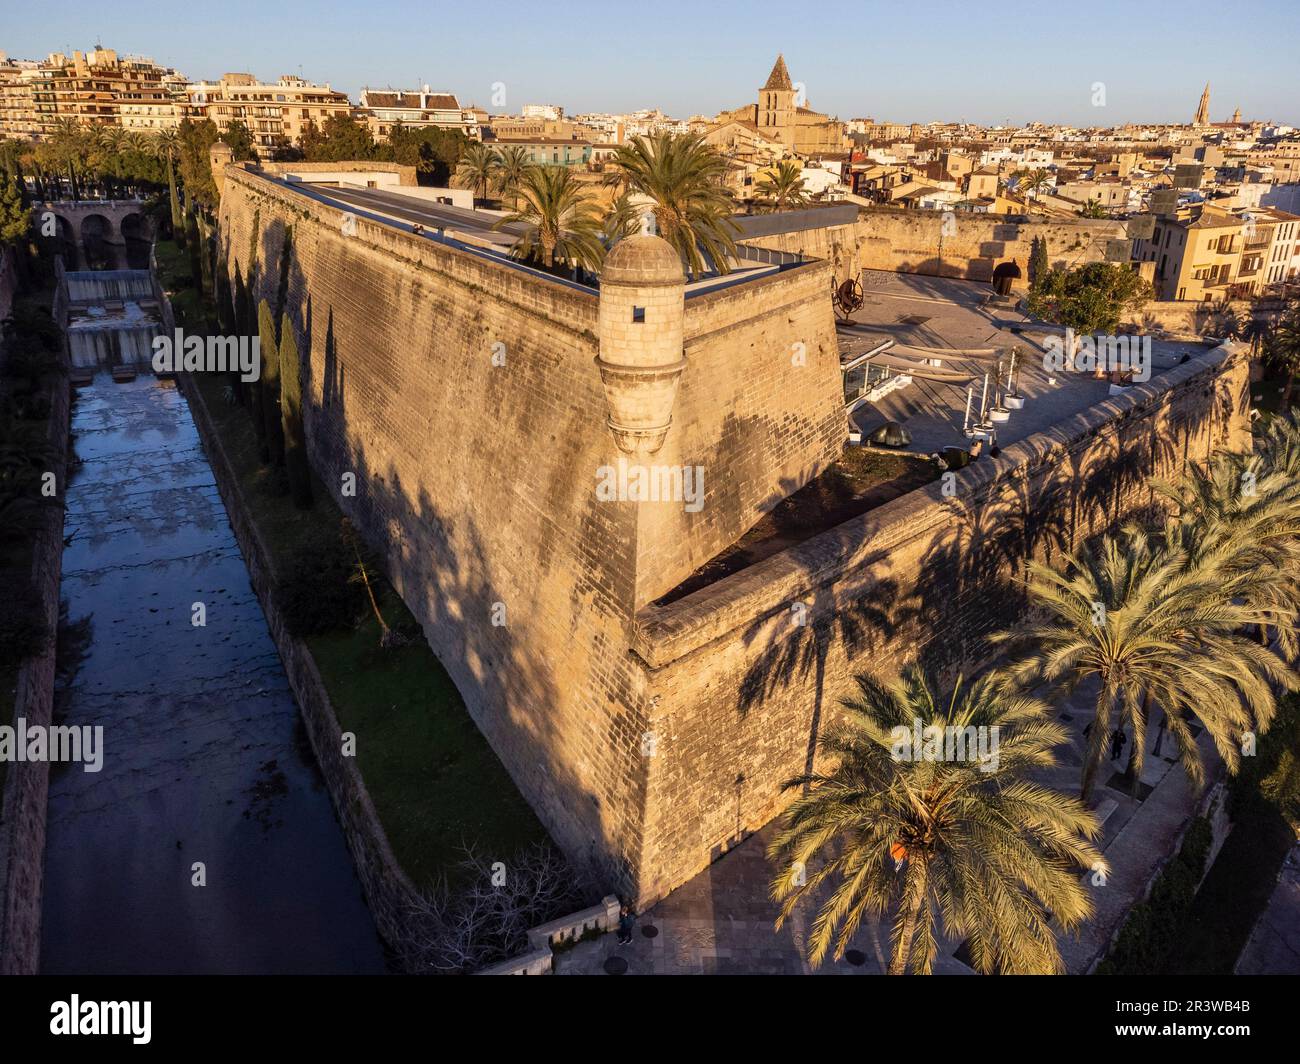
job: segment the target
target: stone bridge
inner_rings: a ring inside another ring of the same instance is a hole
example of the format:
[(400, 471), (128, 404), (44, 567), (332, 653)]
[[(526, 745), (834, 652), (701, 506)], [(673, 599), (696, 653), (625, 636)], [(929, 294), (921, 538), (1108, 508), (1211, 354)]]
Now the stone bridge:
[(87, 268), (98, 263), (90, 261), (99, 258), (105, 266), (125, 266), (128, 242), (134, 240), (150, 243), (154, 235), (152, 219), (148, 215), (145, 201), (140, 199), (117, 200), (58, 200), (37, 202), (33, 207), (36, 227), (41, 236), (59, 241), (70, 266), (75, 256), (76, 268)]

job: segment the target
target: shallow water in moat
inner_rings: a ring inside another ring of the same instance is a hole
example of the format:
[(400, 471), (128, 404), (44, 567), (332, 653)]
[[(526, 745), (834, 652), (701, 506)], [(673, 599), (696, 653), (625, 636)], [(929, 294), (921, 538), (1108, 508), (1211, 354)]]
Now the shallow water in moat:
[[(384, 954), (345, 843), (184, 398), (173, 387), (146, 373), (130, 384), (116, 384), (102, 368), (91, 386), (79, 390), (72, 423), (76, 460), (68, 484), (62, 590), (69, 612), (61, 643), (56, 723), (103, 726), (103, 768), (96, 774), (62, 763), (51, 772), (41, 962), (47, 973), (336, 973), (384, 971)], [(206, 604), (206, 627), (191, 624), (195, 602)], [(205, 866), (206, 886), (192, 885), (195, 861)]]

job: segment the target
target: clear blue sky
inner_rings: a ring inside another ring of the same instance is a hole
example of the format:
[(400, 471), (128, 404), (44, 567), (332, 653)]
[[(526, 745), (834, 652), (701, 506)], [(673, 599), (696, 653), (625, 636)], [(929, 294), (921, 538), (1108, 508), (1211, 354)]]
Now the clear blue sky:
[[(880, 120), (1041, 121), (1109, 125), (1132, 121), (1190, 121), (1204, 83), (1212, 81), (1212, 119), (1225, 120), (1238, 105), (1245, 116), (1300, 124), (1300, 4), (1295, 0), (1147, 2), (1143, 0), (1095, 0), (1053, 12), (1048, 3), (842, 0), (594, 2), (583, 0), (524, 3), (507, 0), (381, 0), (377, 3), (329, 0), (220, 0), (215, 5), (131, 0), (0, 0), (0, 49), (18, 58), (38, 58), (52, 51), (103, 46), (153, 57), (197, 79), (241, 69), (267, 78), (297, 72), (355, 95), (363, 85), (409, 87), (424, 83), (455, 92), (463, 101), (515, 112), (526, 102), (559, 103), (569, 111), (622, 111), (655, 105), (680, 118), (752, 102), (778, 51), (784, 53), (794, 80), (805, 82), (809, 105), (844, 118), (870, 116)], [(506, 108), (488, 106), (494, 81), (506, 84)], [(1106, 107), (1091, 106), (1093, 82), (1106, 83)]]

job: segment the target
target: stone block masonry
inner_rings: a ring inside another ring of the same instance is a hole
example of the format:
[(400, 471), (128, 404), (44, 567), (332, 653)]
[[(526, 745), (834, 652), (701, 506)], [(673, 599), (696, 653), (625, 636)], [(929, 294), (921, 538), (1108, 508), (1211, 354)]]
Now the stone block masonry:
[[(0, 804), (0, 974), (35, 974), (39, 968), (44, 872), (47, 802), (50, 765), (48, 761), (9, 763)], [(66, 374), (67, 351), (60, 350), (63, 372), (54, 383), (47, 439), (54, 458), (51, 466), (58, 489), (58, 506), (42, 507), (37, 517), (33, 546), (32, 575), (48, 630), (54, 634), (58, 626), (63, 547), (63, 509), (72, 397)], [(14, 700), (14, 718), (24, 718), (29, 726), (48, 727), (52, 722), (56, 660), (56, 640), (52, 634), (44, 651), (19, 667)], [(55, 316), (60, 325), (66, 325), (66, 292), (56, 299)]]
[(1018, 588), (1028, 558), (1049, 558), (1155, 504), (1148, 476), (1168, 475), (1223, 448), (1249, 447), (1245, 352), (1225, 344), (1066, 421), (957, 472), (951, 498), (937, 481), (664, 607), (640, 610), (633, 649), (645, 664), (657, 755), (650, 761), (645, 834), (654, 851), (645, 864), (658, 878), (641, 882), (644, 894), (659, 898), (774, 817), (790, 798), (781, 788), (790, 778), (821, 767), (815, 741), (853, 690), (856, 671), (891, 673), (917, 658), (940, 670), (971, 672), (991, 658), (986, 635), (1015, 624), (1025, 606)]
[[(386, 570), (465, 699), (467, 709), (562, 850), (625, 895), (639, 897), (643, 861), (648, 717), (645, 667), (630, 649), (635, 610), (665, 593), (750, 527), (765, 510), (823, 470), (839, 452), (845, 433), (832, 317), (822, 298), (829, 285), (827, 267), (818, 263), (684, 302), (685, 363), (666, 441), (649, 462), (703, 467), (706, 504), (696, 513), (680, 505), (597, 500), (598, 471), (623, 457), (611, 432), (597, 356), (602, 349), (596, 293), (526, 269), (337, 210), (238, 166), (224, 170), (219, 232), (225, 268), (253, 274), (253, 294), (275, 306), (282, 283), (302, 359), (304, 420), (310, 460), (322, 482), (383, 558)], [(635, 302), (650, 330), (657, 326), (653, 299)], [(281, 255), (291, 228), (291, 256), (283, 272)]]
[[(1107, 240), (1124, 238), (1122, 222), (1086, 219), (1067, 221), (1010, 218), (1003, 216), (918, 209), (862, 208), (855, 223), (745, 240), (748, 245), (827, 260), (834, 265), (835, 276), (841, 280), (863, 269), (959, 278), (988, 283), (999, 263), (1016, 261), (1022, 276), (1012, 284), (1019, 289), (1027, 288), (1029, 259), (1034, 238), (1045, 239), (1050, 266), (1073, 267), (1104, 260)], [(869, 306), (857, 317), (869, 321)]]
[[(924, 647), (958, 662), (1018, 605), (1007, 581), (1063, 522), (1068, 542), (1147, 502), (1142, 474), (1170, 468), (1246, 431), (1238, 404), (1245, 371), (1226, 352), (1197, 359), (1065, 425), (962, 472), (960, 506), (921, 490), (660, 609), (652, 604), (751, 527), (763, 513), (818, 475), (839, 455), (847, 434), (829, 289), (834, 261), (815, 261), (681, 300), (664, 276), (636, 288), (642, 260), (615, 247), (621, 281), (597, 293), (477, 252), (344, 212), (241, 167), (223, 169), (219, 236), (226, 269), (253, 273), (253, 293), (275, 306), (280, 290), (299, 343), (308, 455), (320, 479), (371, 542), (496, 753), (564, 852), (640, 907), (661, 897), (782, 808), (781, 782), (804, 770), (853, 668), (891, 669)], [(704, 506), (597, 499), (598, 471), (620, 461), (703, 469)], [(611, 402), (663, 434), (653, 445), (611, 426)], [(792, 631), (790, 605), (807, 602), (807, 627)], [(651, 245), (625, 243), (652, 263)], [(653, 390), (629, 397), (638, 380)]]

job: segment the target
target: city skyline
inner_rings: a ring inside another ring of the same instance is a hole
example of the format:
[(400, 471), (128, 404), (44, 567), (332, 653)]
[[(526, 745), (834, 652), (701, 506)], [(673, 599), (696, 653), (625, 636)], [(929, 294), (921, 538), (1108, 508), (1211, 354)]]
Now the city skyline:
[[(894, 1018), (920, 986), (1012, 1047), (1266, 1035), (1286, 984), (1243, 976), (1300, 975), (1300, 81), (1296, 0), (1165, 9), (1101, 0), (1087, 7), (857, 4), (471, 5), (230, 0), (216, 8), (74, 1), (54, 11), (0, 3), (0, 796), (0, 975), (16, 975), (0, 1015), (11, 1043), (99, 1039), (182, 1046), (199, 1037), (292, 1046), (431, 1031), (428, 976), (780, 976), (861, 974)], [(190, 980), (185, 975), (259, 975), (258, 993)], [(885, 1051), (917, 1043), (915, 1025), (892, 1023)], [(971, 1027), (950, 1023), (930, 1037), (947, 1049)]]
[[(524, 103), (558, 103), (570, 113), (630, 111), (655, 108), (680, 119), (730, 108), (750, 97), (778, 53), (784, 54), (793, 78), (805, 85), (809, 107), (846, 119), (865, 117), (898, 122), (960, 122), (988, 125), (1036, 122), (1091, 127), (1190, 122), (1205, 81), (1211, 82), (1211, 121), (1226, 121), (1238, 107), (1245, 119), (1297, 124), (1300, 77), (1282, 49), (1258, 49), (1238, 62), (1202, 29), (1215, 10), (1208, 4), (1192, 3), (1175, 26), (1106, 0), (1087, 24), (1071, 27), (1069, 40), (1041, 25), (971, 24), (954, 31), (933, 25), (968, 9), (944, 2), (920, 12), (884, 11), (867, 26), (865, 47), (843, 29), (861, 18), (860, 11), (841, 4), (828, 7), (814, 19), (792, 20), (770, 3), (746, 5), (744, 19), (724, 10), (699, 11), (671, 2), (652, 27), (637, 27), (629, 48), (629, 27), (598, 18), (604, 7), (580, 2), (547, 24), (530, 25), (527, 35), (506, 35), (528, 9), (506, 4), (501, 47), (470, 46), (486, 31), (482, 25), (458, 22), (453, 9), (421, 7), (399, 0), (385, 24), (357, 24), (342, 41), (330, 25), (302, 24), (308, 5), (293, 2), (270, 11), (236, 0), (217, 25), (197, 18), (160, 24), (150, 7), (122, 3), (108, 20), (88, 4), (73, 2), (31, 27), (11, 27), (0, 45), (11, 58), (39, 59), (51, 52), (91, 49), (97, 42), (122, 54), (145, 54), (195, 80), (214, 80), (227, 71), (249, 71), (269, 81), (289, 73), (331, 85), (356, 99), (362, 88), (432, 86), (495, 113), (517, 112)], [(1300, 33), (1300, 15), (1277, 2), (1249, 4), (1244, 12), (1278, 42)], [(993, 77), (987, 67), (1001, 49), (1007, 60)], [(505, 103), (493, 105), (494, 85), (505, 85)], [(1105, 86), (1104, 105), (1095, 105), (1097, 82)], [(1071, 63), (1061, 49), (1086, 58)], [(583, 37), (574, 41), (573, 26), (583, 26)]]

